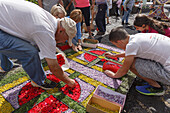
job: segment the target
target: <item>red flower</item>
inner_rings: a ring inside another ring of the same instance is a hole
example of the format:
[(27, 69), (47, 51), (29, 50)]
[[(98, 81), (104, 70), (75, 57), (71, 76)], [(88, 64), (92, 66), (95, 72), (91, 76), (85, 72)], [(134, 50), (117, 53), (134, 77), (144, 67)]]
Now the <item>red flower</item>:
[(99, 55), (101, 55), (105, 53), (105, 51), (97, 50), (93, 50), (89, 52)]
[(58, 56), (57, 54), (57, 59), (60, 66), (64, 65), (65, 64), (65, 60), (63, 56), (60, 54)]
[(97, 58), (97, 57), (92, 55), (88, 53), (85, 53), (84, 56), (85, 59), (90, 62)]
[(37, 96), (41, 94), (41, 93), (45, 91), (45, 90), (42, 89), (37, 87), (33, 87), (30, 82), (26, 84), (21, 90), (18, 96), (18, 101), (20, 106), (26, 103)]
[(68, 106), (67, 106), (61, 102), (51, 95), (43, 101), (39, 103), (39, 104), (35, 106), (30, 110), (29, 109), (28, 113), (40, 113), (38, 112), (45, 113), (60, 113), (66, 111), (68, 108)]
[(71, 98), (76, 101), (78, 101), (78, 100), (80, 96), (81, 89), (80, 88), (80, 84), (79, 86), (78, 82), (76, 82), (77, 85), (73, 88), (72, 88), (67, 85), (63, 86), (65, 87), (60, 88), (60, 92), (61, 91), (65, 94)]
[(57, 83), (61, 81), (61, 80), (56, 77), (55, 75), (51, 74), (47, 74), (47, 79), (51, 80), (52, 81)]

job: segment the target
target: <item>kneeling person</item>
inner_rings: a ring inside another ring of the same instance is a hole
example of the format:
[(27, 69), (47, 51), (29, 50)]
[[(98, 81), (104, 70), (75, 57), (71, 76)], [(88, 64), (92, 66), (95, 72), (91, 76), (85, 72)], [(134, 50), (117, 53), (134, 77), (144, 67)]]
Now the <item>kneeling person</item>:
[(143, 84), (143, 86), (136, 86), (136, 90), (143, 94), (148, 95), (161, 95), (165, 94), (163, 88), (159, 82), (163, 83), (164, 84), (170, 85), (170, 53), (168, 49), (166, 48), (170, 48), (170, 39), (166, 36), (160, 34), (152, 33), (139, 33), (134, 35), (130, 35), (122, 28), (115, 28), (117, 29), (112, 29), (109, 35), (109, 40), (115, 45), (119, 48), (124, 49), (126, 53), (116, 54), (114, 55), (110, 53), (105, 54), (106, 57), (125, 57), (124, 63), (123, 64), (121, 68), (115, 73), (112, 72), (108, 70), (104, 72), (109, 76), (113, 78), (119, 78), (123, 76), (127, 73), (129, 69), (135, 74), (139, 77), (147, 82), (147, 83)]

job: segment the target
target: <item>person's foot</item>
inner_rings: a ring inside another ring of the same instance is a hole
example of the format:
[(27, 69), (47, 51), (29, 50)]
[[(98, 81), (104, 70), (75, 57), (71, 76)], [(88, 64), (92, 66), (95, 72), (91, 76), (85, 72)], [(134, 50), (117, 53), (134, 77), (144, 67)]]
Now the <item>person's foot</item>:
[(0, 67), (0, 73), (4, 73), (7, 72), (3, 70), (1, 66)]
[(82, 48), (80, 44), (77, 46), (78, 50), (82, 51)]
[(49, 82), (51, 83), (43, 82), (45, 83), (41, 85), (41, 86), (37, 84), (33, 81), (31, 81), (31, 85), (35, 87), (39, 87), (45, 90), (49, 90), (56, 87), (56, 83), (52, 81)]
[(160, 88), (154, 87), (150, 85), (146, 84), (147, 85), (140, 86), (136, 86), (136, 90), (140, 93), (144, 95), (152, 95), (159, 96), (164, 95), (165, 92), (162, 86)]
[(104, 35), (106, 33), (104, 32), (100, 32), (100, 31), (95, 35)]
[(131, 25), (129, 23), (125, 23), (127, 25)]
[(78, 52), (77, 46), (76, 46), (72, 44), (72, 49), (77, 52)]

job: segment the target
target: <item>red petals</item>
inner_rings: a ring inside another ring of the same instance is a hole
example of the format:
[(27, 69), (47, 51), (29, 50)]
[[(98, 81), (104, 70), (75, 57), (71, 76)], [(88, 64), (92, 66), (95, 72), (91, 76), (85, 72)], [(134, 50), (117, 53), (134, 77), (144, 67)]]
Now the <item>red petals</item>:
[(58, 55), (56, 55), (58, 62), (59, 65), (61, 66), (65, 64), (65, 60), (63, 56), (60, 54)]
[(44, 113), (60, 113), (66, 111), (68, 108), (68, 106), (67, 106), (55, 98), (55, 97), (51, 95), (43, 101), (41, 102), (30, 110), (29, 109), (28, 113), (41, 113), (39, 112)]
[(67, 85), (63, 86), (65, 87), (60, 88), (60, 92), (61, 91), (66, 95), (73, 99), (74, 101), (78, 101), (79, 98), (81, 93), (81, 89), (79, 84), (77, 83), (79, 82), (76, 82), (76, 86), (73, 88), (72, 88)]
[(109, 70), (115, 73), (116, 73), (121, 66), (120, 64), (113, 62), (108, 61), (110, 62), (105, 62), (103, 65), (103, 70)]
[(21, 90), (18, 96), (18, 101), (20, 106), (26, 103), (37, 96), (41, 94), (41, 93), (45, 91), (45, 90), (42, 89), (37, 87), (33, 87), (30, 82), (26, 84)]

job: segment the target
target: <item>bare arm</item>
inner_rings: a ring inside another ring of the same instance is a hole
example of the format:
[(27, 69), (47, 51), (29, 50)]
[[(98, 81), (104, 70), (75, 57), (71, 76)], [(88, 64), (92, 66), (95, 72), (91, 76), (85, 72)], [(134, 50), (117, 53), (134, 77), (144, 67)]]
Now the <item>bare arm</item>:
[(127, 56), (126, 55), (125, 60), (121, 68), (115, 73), (111, 71), (108, 70), (104, 71), (105, 74), (112, 78), (119, 78), (123, 76), (127, 73), (131, 66), (134, 61), (134, 55), (130, 55), (132, 56)]
[(59, 2), (57, 3), (59, 3), (63, 6), (64, 6), (63, 1), (64, 0), (59, 0)]
[(134, 55), (129, 55), (131, 56), (127, 56), (126, 55), (125, 60), (121, 68), (115, 73), (114, 78), (119, 78), (123, 76), (127, 73), (131, 66), (134, 60)]
[(68, 10), (73, 1), (74, 0), (71, 0), (69, 4), (66, 6), (66, 10)]
[(109, 53), (111, 52), (106, 52), (104, 55), (104, 56), (109, 58), (116, 57), (125, 57), (125, 53), (115, 54)]
[(43, 8), (42, 0), (38, 0), (38, 5)]
[(49, 68), (52, 73), (53, 74), (58, 78), (67, 84), (71, 87), (74, 87), (75, 85), (75, 84), (74, 80), (70, 78), (64, 73), (62, 69), (59, 65), (57, 59), (53, 59), (45, 58), (47, 62)]

